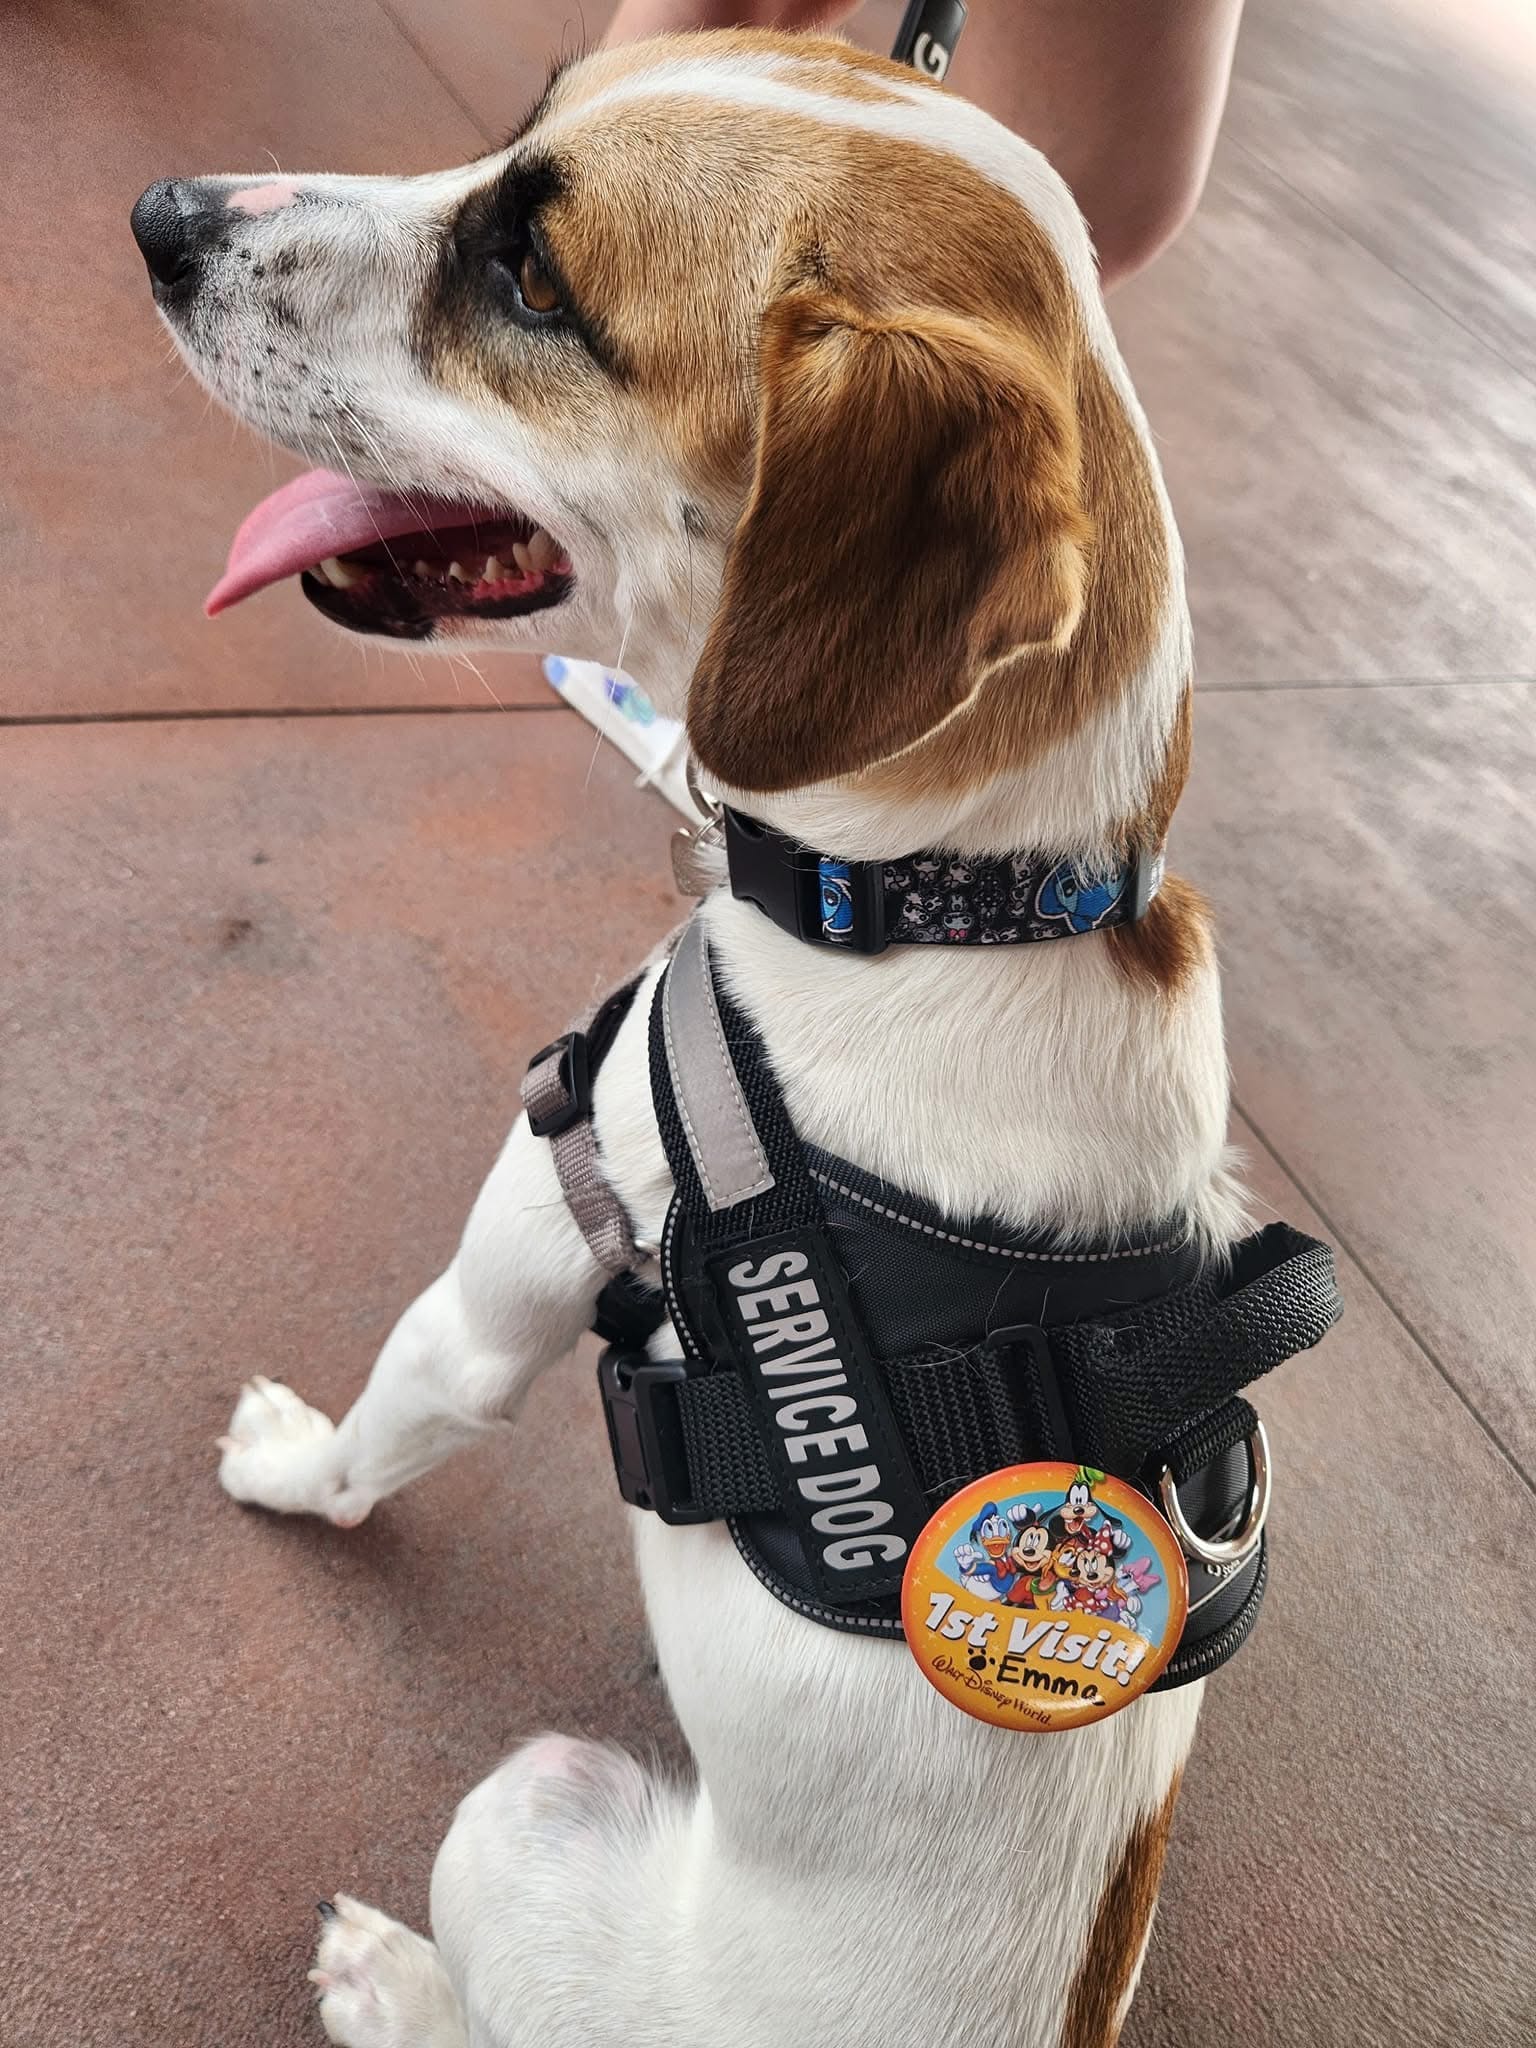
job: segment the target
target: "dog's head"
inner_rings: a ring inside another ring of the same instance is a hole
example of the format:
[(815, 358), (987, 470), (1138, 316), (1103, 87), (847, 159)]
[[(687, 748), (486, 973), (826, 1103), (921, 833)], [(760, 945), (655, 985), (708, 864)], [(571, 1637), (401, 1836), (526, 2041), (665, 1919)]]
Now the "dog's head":
[(626, 660), (665, 709), (687, 712), (696, 753), (721, 782), (741, 791), (797, 790), (860, 772), (945, 783), (1008, 770), (1066, 740), (1145, 670), (1180, 604), (1165, 505), (1102, 313), (1085, 233), (1065, 190), (1035, 151), (941, 88), (836, 42), (737, 34), (675, 38), (592, 56), (563, 68), (511, 143), (460, 171), (409, 179), (219, 177), (152, 187), (134, 213), (161, 310), (196, 373), (236, 414), (324, 468), (266, 500), (242, 529), (212, 609), (297, 572), (310, 601), (345, 628), (449, 648), (497, 645)]

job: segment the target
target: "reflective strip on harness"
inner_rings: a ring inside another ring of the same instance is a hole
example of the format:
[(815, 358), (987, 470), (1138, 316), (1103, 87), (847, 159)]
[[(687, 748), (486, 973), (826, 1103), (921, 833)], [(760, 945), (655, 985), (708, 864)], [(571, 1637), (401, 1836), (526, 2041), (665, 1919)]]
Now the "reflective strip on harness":
[(696, 917), (685, 929), (667, 973), (661, 996), (667, 1066), (686, 1138), (709, 1208), (718, 1213), (774, 1187), (774, 1176), (746, 1104), (724, 1036), (702, 924)]

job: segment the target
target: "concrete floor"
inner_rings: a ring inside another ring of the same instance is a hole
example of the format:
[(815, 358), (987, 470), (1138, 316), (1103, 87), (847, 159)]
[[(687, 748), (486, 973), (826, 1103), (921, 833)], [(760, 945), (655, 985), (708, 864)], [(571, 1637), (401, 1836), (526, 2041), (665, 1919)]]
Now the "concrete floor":
[[(156, 174), (264, 164), (411, 170), (465, 157), (510, 126), (562, 32), (563, 9), (456, 0), (34, 2), (5, 27), (9, 301), (0, 342), (4, 781), (11, 832), (4, 893), (8, 1455), (0, 1500), (0, 1854), (5, 2048), (281, 2048), (318, 2039), (303, 1983), (315, 1896), (353, 1888), (419, 1923), (431, 1857), (454, 1801), (517, 1736), (550, 1723), (676, 1753), (632, 1587), (616, 1580), (608, 1621), (557, 1664), (537, 1620), (574, 1512), (601, 1542), (621, 1540), (586, 1360), (549, 1377), (516, 1440), (434, 1474), (350, 1538), (236, 1512), (214, 1490), (212, 1445), (242, 1374), (271, 1371), (339, 1410), (397, 1309), (438, 1269), (509, 1119), (526, 1053), (672, 921), (663, 808), (517, 663), (467, 671), (365, 659), (279, 591), (209, 627), (197, 606), (273, 460), (175, 381), (125, 228), (128, 202)], [(1116, 318), (1162, 445), (1190, 553), (1201, 669), (1196, 775), (1175, 850), (1221, 913), (1240, 1139), (1266, 1204), (1338, 1242), (1350, 1312), (1341, 1331), (1264, 1391), (1281, 1470), (1274, 1591), (1255, 1642), (1212, 1688), (1131, 2041), (1138, 2048), (1402, 2048), (1536, 2042), (1532, 1629), (1536, 1196), (1533, 487), (1536, 470), (1536, 43), (1515, 0), (1444, 10), (1425, 0), (1251, 0), (1228, 122), (1204, 210), (1175, 250), (1116, 300)], [(528, 849), (586, 904), (579, 940), (550, 922)]]

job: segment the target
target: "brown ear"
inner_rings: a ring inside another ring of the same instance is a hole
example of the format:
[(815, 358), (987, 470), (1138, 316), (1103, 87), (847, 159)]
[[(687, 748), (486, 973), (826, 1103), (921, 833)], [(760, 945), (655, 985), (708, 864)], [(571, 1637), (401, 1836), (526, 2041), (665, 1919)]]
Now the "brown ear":
[(1092, 528), (1079, 496), (1078, 422), (1061, 380), (1025, 338), (940, 313), (919, 312), (876, 321), (822, 292), (802, 289), (777, 300), (765, 318), (762, 346), (763, 403), (754, 484), (727, 559), (721, 602), (691, 684), (688, 722), (694, 751), (706, 770), (732, 788), (783, 790), (856, 770), (910, 746), (968, 698), (993, 664), (1020, 647), (1064, 644), (1077, 624)]

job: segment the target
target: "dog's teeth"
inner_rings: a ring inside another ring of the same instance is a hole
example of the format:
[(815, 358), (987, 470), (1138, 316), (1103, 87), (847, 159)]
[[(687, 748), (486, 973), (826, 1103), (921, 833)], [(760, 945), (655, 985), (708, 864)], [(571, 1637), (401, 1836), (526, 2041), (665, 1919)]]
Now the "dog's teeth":
[(490, 585), (505, 579), (507, 572), (503, 565), (494, 553), (487, 557), (481, 579)]
[(413, 565), (413, 573), (420, 578), (428, 578), (432, 573), (430, 564), (422, 559), (417, 559)]
[(456, 559), (449, 563), (447, 573), (449, 579), (461, 583), (468, 583), (474, 580)]
[(532, 563), (528, 546), (519, 540), (513, 543), (512, 552), (515, 564), (522, 573), (529, 573), (532, 569)]
[(527, 546), (530, 567), (540, 573), (548, 571), (558, 559), (561, 551), (557, 542), (543, 528), (535, 530)]
[(317, 573), (333, 588), (344, 591), (366, 581), (366, 573), (357, 569), (340, 558), (330, 557), (322, 561), (317, 568)]

